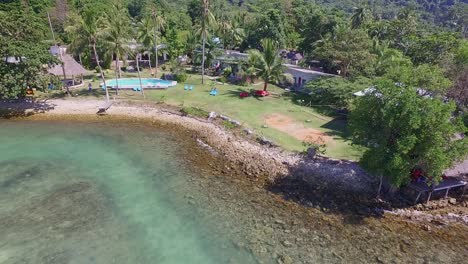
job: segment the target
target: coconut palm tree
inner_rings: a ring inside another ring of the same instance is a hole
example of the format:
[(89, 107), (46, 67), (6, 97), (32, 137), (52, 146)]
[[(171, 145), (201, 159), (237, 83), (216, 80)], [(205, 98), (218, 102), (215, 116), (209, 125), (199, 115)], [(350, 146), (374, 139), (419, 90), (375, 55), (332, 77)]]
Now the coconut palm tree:
[(138, 75), (141, 91), (142, 94), (144, 99), (146, 99), (144, 92), (144, 88), (143, 88), (141, 76), (139, 64), (139, 61), (141, 54), (137, 48), (136, 57), (135, 55), (137, 69)]
[(122, 57), (129, 51), (129, 42), (131, 31), (131, 24), (127, 9), (123, 6), (121, 2), (115, 2), (112, 9), (108, 14), (105, 21), (104, 26), (104, 41), (109, 50), (115, 54), (116, 58), (116, 92), (118, 95), (118, 80), (121, 76), (120, 59), (126, 59)]
[(369, 8), (365, 7), (361, 7), (359, 8), (355, 8), (354, 13), (351, 18), (351, 28), (354, 29), (358, 28), (362, 25), (364, 24), (370, 19), (371, 15)]
[(219, 45), (219, 43), (210, 38), (205, 42), (205, 52), (203, 53), (197, 53), (195, 56), (194, 60), (198, 62), (202, 61), (202, 68), (205, 68), (205, 66), (209, 66), (213, 64), (213, 60), (218, 56), (222, 55), (222, 50)]
[(151, 64), (151, 53), (149, 52), (154, 46), (154, 29), (152, 20), (148, 17), (144, 17), (138, 22), (137, 27), (137, 40), (145, 47), (149, 57), (149, 64), (150, 72), (153, 72)]
[(153, 36), (154, 44), (153, 42), (155, 54), (155, 74), (157, 74), (158, 68), (158, 36), (162, 30), (164, 30), (165, 23), (165, 19), (162, 15), (158, 15), (156, 7), (154, 3), (150, 8), (151, 8), (151, 14), (153, 25), (152, 23), (153, 31)]
[(262, 39), (261, 44), (263, 51), (261, 52), (257, 50), (250, 50), (249, 53), (250, 60), (254, 62), (257, 69), (257, 76), (261, 77), (264, 81), (264, 91), (266, 91), (269, 83), (278, 81), (283, 73), (283, 68), (282, 61), (279, 55), (279, 49), (277, 45), (270, 39)]
[(106, 101), (109, 102), (109, 95), (103, 70), (100, 64), (100, 60), (97, 51), (96, 47), (97, 43), (101, 40), (102, 32), (99, 26), (101, 19), (97, 13), (89, 11), (83, 12), (81, 16), (74, 16), (74, 22), (70, 26), (66, 27), (65, 31), (71, 36), (72, 46), (81, 46), (84, 39), (90, 47), (91, 46), (96, 63), (99, 69), (105, 90), (106, 96)]
[(199, 32), (202, 37), (202, 55), (203, 53), (202, 60), (202, 84), (204, 84), (205, 62), (205, 46), (207, 38), (209, 35), (209, 31), (210, 27), (214, 25), (216, 20), (215, 21), (214, 15), (210, 12), (209, 7), (209, 0), (202, 0), (203, 7), (201, 24), (200, 27)]
[(197, 47), (199, 39), (198, 39), (196, 35), (193, 31), (189, 31), (187, 35), (185, 37), (185, 52), (192, 61), (195, 59), (194, 54), (194, 52)]

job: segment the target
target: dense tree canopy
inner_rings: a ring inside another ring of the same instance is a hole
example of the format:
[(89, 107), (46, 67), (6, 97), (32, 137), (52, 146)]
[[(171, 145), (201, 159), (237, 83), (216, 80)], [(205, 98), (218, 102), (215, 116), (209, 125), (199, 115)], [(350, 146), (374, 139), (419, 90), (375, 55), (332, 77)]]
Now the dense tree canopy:
[(443, 170), (451, 166), (454, 161), (464, 158), (468, 149), (468, 139), (461, 139), (456, 135), (467, 131), (460, 119), (452, 117), (455, 107), (454, 103), (446, 103), (436, 98), (431, 98), (418, 95), (415, 86), (397, 85), (391, 80), (383, 80), (377, 83), (373, 92), (357, 100), (355, 108), (351, 114), (351, 128), (353, 140), (368, 147), (360, 161), (364, 167), (375, 174), (387, 176), (396, 187), (408, 183), (411, 170), (418, 166), (436, 183), (441, 180)]
[[(43, 76), (44, 66), (51, 65), (58, 62), (48, 51), (48, 46), (45, 40), (47, 31), (41, 18), (31, 15), (29, 10), (23, 11), (21, 10), (8, 12), (0, 12), (0, 21), (2, 21), (0, 29), (0, 52), (2, 60), (0, 64), (0, 98), (17, 98), (25, 93), (27, 87), (34, 88), (44, 84)], [(18, 62), (7, 62), (8, 59), (18, 60)]]

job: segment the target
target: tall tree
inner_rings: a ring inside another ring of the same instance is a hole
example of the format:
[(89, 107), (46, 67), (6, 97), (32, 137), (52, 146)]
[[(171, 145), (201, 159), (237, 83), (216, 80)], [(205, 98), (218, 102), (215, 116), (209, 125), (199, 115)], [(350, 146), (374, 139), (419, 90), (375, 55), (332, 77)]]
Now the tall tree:
[(154, 33), (153, 35), (154, 41), (155, 61), (155, 74), (157, 74), (159, 65), (158, 58), (158, 37), (162, 29), (163, 30), (164, 30), (165, 22), (165, 20), (163, 16), (158, 14), (157, 6), (154, 4), (150, 6), (151, 10), (151, 15), (153, 23), (153, 29)]
[(463, 124), (460, 119), (453, 118), (453, 113), (456, 105), (452, 103), (446, 103), (436, 98), (431, 98), (418, 95), (416, 87), (396, 84), (393, 80), (384, 79), (376, 83), (374, 91), (358, 99), (351, 114), (350, 123), (353, 141), (368, 147), (360, 161), (364, 168), (377, 175), (383, 175), (389, 178), (392, 184), (398, 187), (410, 182), (410, 171), (416, 167), (421, 167), (432, 183), (438, 183), (442, 178), (443, 171), (448, 168), (456, 161), (464, 158), (468, 150), (468, 139), (457, 139), (457, 134), (466, 132), (467, 128)]
[(2, 25), (0, 28), (0, 52), (2, 60), (0, 63), (0, 99), (18, 98), (25, 95), (27, 87), (33, 88), (40, 88), (40, 79), (44, 77), (43, 70), (43, 65), (59, 63), (48, 51), (48, 47), (45, 43), (47, 29), (45, 21), (33, 13), (28, 11), (24, 12), (21, 10), (13, 10), (9, 12), (4, 12), (0, 11), (0, 20)]
[(154, 30), (152, 20), (148, 17), (144, 17), (138, 22), (137, 27), (137, 40), (144, 46), (148, 53), (149, 58), (149, 62), (150, 72), (152, 72), (151, 61), (151, 54), (150, 50), (154, 47)]
[(351, 27), (352, 29), (356, 29), (367, 23), (371, 17), (371, 13), (369, 9), (366, 7), (358, 7), (360, 8), (355, 8), (354, 12), (351, 18)]
[(205, 46), (207, 38), (208, 37), (210, 32), (209, 31), (211, 26), (213, 26), (216, 20), (210, 10), (210, 5), (209, 0), (202, 0), (203, 11), (202, 14), (202, 18), (200, 22), (200, 28), (199, 32), (202, 38), (202, 62), (201, 66), (202, 84), (204, 84), (205, 66)]
[(372, 41), (369, 37), (366, 32), (360, 29), (350, 30), (346, 27), (338, 27), (333, 34), (330, 34), (317, 43), (314, 53), (318, 58), (333, 64), (337, 64), (340, 69), (340, 75), (345, 76), (364, 74), (365, 75), (372, 75), (374, 69), (373, 67), (376, 56), (371, 53)]
[[(205, 42), (205, 48), (204, 57), (203, 55), (202, 53), (197, 53), (194, 59), (197, 63), (205, 63), (204, 66), (205, 68), (210, 66), (213, 62), (216, 57), (222, 55), (222, 49), (220, 48), (220, 44), (216, 41), (210, 38)], [(200, 44), (199, 47), (200, 49)]]
[(116, 60), (115, 59), (116, 75), (116, 93), (118, 94), (119, 87), (118, 80), (121, 76), (121, 71), (120, 60), (125, 59), (124, 57), (129, 50), (129, 45), (131, 30), (131, 23), (129, 18), (127, 9), (124, 7), (120, 1), (115, 1), (111, 9), (106, 18), (104, 28), (104, 40), (106, 45), (113, 54), (115, 54)]
[(276, 82), (278, 81), (283, 72), (283, 68), (282, 61), (279, 55), (279, 49), (277, 44), (275, 44), (273, 40), (269, 39), (265, 39), (261, 41), (262, 51), (254, 50), (249, 50), (249, 56), (253, 57), (252, 60), (256, 64), (255, 66), (258, 70), (256, 74), (264, 80), (264, 91), (266, 91), (269, 83)]
[(83, 41), (85, 40), (91, 48), (102, 79), (105, 90), (106, 96), (106, 101), (109, 101), (109, 95), (103, 70), (101, 66), (100, 59), (97, 50), (96, 46), (98, 42), (102, 42), (103, 30), (99, 26), (101, 22), (102, 17), (100, 17), (100, 13), (94, 11), (90, 9), (86, 10), (88, 11), (83, 12), (81, 16), (76, 16), (74, 22), (64, 30), (71, 36), (72, 46), (79, 46), (83, 45)]

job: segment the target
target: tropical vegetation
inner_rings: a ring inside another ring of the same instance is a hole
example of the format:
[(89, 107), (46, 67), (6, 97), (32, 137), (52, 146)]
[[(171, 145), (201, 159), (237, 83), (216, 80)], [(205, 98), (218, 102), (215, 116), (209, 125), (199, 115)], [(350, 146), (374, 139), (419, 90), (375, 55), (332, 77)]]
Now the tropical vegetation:
[[(247, 1), (197, 0), (38, 0), (31, 1), (9, 0), (0, 2), (0, 94), (0, 98), (19, 98), (25, 95), (28, 87), (43, 89), (49, 83), (58, 81), (45, 73), (48, 67), (60, 61), (49, 53), (47, 48), (57, 42), (68, 47), (69, 52), (87, 68), (98, 72), (103, 83), (114, 75), (107, 70), (113, 67), (117, 83), (128, 60), (134, 60), (140, 79), (141, 68), (147, 65), (156, 77), (161, 77), (159, 69), (169, 68), (171, 75), (181, 81), (187, 78), (187, 69), (200, 76), (203, 84), (207, 74), (225, 75), (223, 80), (235, 74), (247, 85), (247, 81), (260, 83), (266, 91), (269, 84), (291, 83), (291, 77), (283, 74), (285, 58), (279, 55), (290, 52), (303, 54), (300, 66), (321, 70), (334, 76), (307, 82), (300, 96), (314, 108), (328, 107), (327, 114), (349, 120), (353, 142), (366, 147), (361, 162), (365, 168), (377, 174), (386, 175), (397, 186), (408, 181), (408, 171), (417, 166), (422, 167), (436, 181), (440, 180), (441, 171), (465, 155), (461, 150), (466, 142), (468, 83), (468, 4), (463, 1), (399, 1), (379, 0), (369, 1), (347, 0), (330, 1), (324, 0), (251, 0)], [(248, 60), (236, 61), (238, 68), (236, 72), (230, 67), (223, 72), (214, 67), (216, 59), (226, 48), (249, 54)], [(372, 91), (359, 98), (353, 94), (361, 91)], [(51, 30), (47, 18), (50, 13)], [(143, 56), (149, 58), (143, 63)]]

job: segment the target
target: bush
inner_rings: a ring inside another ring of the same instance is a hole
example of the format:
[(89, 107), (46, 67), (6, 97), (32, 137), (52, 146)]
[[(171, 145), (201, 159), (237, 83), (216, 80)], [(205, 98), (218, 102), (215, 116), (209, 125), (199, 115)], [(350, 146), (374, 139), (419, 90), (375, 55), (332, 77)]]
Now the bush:
[(232, 68), (230, 67), (225, 68), (222, 73), (222, 74), (225, 78), (229, 78), (229, 77), (232, 73)]
[[(302, 144), (306, 149), (304, 150), (304, 154), (312, 155), (311, 154), (311, 153), (323, 155), (326, 153), (326, 144), (322, 144), (305, 141), (303, 141)], [(315, 156), (314, 154), (313, 156)], [(312, 150), (314, 151), (311, 151)]]
[(125, 66), (124, 66), (120, 67), (121, 72), (122, 71), (125, 72), (127, 71), (127, 67)]
[(167, 67), (166, 66), (164, 63), (161, 67), (162, 70), (165, 71)]
[(100, 69), (97, 65), (95, 68), (95, 71), (98, 73), (100, 73)]
[(360, 78), (353, 81), (348, 80), (340, 77), (326, 77), (311, 81), (306, 84), (305, 88), (310, 91), (310, 99), (312, 103), (319, 105), (326, 106), (330, 106), (337, 109), (350, 109), (352, 101), (354, 98), (354, 93), (365, 89), (370, 87), (371, 83), (370, 83), (369, 79), (364, 78)]
[(184, 107), (180, 110), (183, 115), (189, 115), (203, 118), (207, 118), (209, 116), (209, 112), (206, 111), (202, 109), (194, 107)]
[(173, 77), (174, 80), (180, 83), (183, 82), (185, 82), (187, 80), (188, 76), (186, 73), (176, 73), (178, 74), (174, 74)]
[(227, 83), (228, 81), (226, 77), (222, 76), (219, 78), (219, 81), (223, 83)]
[(237, 125), (227, 120), (223, 120), (222, 123), (223, 126), (227, 129), (233, 129), (237, 127)]

